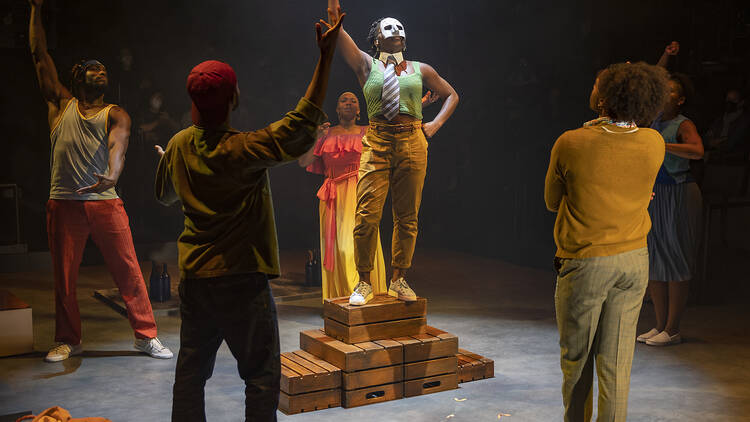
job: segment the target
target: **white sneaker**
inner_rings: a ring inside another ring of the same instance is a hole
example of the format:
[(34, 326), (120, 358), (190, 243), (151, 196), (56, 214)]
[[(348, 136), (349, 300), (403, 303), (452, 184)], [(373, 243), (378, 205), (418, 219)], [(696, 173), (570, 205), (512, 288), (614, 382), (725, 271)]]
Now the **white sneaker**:
[(652, 337), (644, 342), (648, 345), (653, 346), (664, 346), (677, 344), (681, 343), (681, 337), (679, 333), (671, 336), (665, 331), (663, 331), (653, 337)]
[(367, 283), (360, 281), (355, 287), (355, 288), (349, 299), (349, 304), (356, 306), (363, 305), (369, 302), (373, 298), (373, 294), (372, 287)]
[(646, 340), (656, 336), (660, 332), (656, 328), (652, 328), (651, 330), (638, 336), (636, 340), (641, 343), (646, 343)]
[(72, 346), (66, 343), (59, 343), (51, 349), (45, 357), (45, 361), (50, 362), (57, 362), (68, 359), (70, 356), (79, 355), (81, 354), (83, 350), (81, 344), (76, 345)]
[(402, 277), (396, 280), (392, 280), (389, 286), (388, 290), (388, 294), (401, 300), (409, 302), (418, 300), (414, 291), (410, 288), (405, 279)]
[(138, 350), (149, 355), (154, 358), (165, 359), (169, 359), (173, 357), (173, 354), (170, 349), (163, 345), (158, 338), (155, 337), (150, 339), (136, 339), (135, 342), (134, 347)]

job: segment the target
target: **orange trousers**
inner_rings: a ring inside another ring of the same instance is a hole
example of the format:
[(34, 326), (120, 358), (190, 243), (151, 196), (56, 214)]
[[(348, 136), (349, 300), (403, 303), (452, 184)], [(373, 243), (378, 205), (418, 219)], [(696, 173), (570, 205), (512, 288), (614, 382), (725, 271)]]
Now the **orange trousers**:
[(55, 334), (55, 341), (76, 345), (81, 342), (81, 319), (76, 296), (76, 283), (85, 245), (89, 235), (98, 247), (126, 305), (129, 322), (135, 333), (135, 338), (152, 338), (157, 336), (157, 329), (147, 291), (134, 248), (128, 217), (124, 209), (122, 199), (90, 200), (86, 201), (50, 199), (47, 204), (47, 231), (54, 272), (56, 321)]

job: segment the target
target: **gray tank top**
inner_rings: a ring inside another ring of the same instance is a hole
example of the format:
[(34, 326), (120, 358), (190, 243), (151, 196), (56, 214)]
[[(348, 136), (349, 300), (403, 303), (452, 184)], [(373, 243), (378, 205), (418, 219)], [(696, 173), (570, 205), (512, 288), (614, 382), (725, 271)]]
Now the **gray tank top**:
[(119, 198), (113, 187), (101, 193), (76, 194), (76, 190), (96, 183), (97, 179), (93, 173), (107, 174), (109, 157), (108, 142), (108, 123), (109, 111), (114, 105), (110, 104), (95, 115), (89, 118), (84, 117), (78, 109), (78, 102), (76, 98), (72, 98), (68, 103), (58, 122), (51, 132), (51, 144), (50, 167), (51, 180), (50, 199), (87, 200), (105, 200)]

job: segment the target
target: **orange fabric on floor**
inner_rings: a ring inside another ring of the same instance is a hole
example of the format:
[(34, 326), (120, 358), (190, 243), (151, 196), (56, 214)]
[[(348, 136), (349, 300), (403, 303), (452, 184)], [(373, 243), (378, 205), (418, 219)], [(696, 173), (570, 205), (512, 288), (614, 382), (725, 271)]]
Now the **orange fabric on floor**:
[(73, 418), (67, 410), (57, 406), (46, 409), (38, 415), (33, 415), (25, 416), (17, 420), (16, 422), (27, 420), (31, 420), (31, 422), (112, 422), (111, 420), (101, 417)]

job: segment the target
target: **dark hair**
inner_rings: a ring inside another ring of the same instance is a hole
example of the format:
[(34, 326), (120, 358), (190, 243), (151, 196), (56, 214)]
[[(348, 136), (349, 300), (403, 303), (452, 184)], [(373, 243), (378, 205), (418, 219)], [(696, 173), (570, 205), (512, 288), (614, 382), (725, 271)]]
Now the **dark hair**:
[(70, 71), (70, 86), (71, 94), (75, 97), (79, 97), (79, 89), (83, 84), (85, 80), (85, 69), (82, 64), (85, 63), (85, 60), (81, 60), (81, 61), (73, 65)]
[(609, 117), (623, 121), (635, 121), (638, 125), (649, 124), (662, 109), (669, 93), (668, 74), (664, 68), (642, 62), (636, 63), (619, 63), (611, 65), (598, 75), (598, 95), (603, 101), (603, 106)]
[(368, 46), (369, 46), (368, 53), (369, 54), (374, 57), (377, 53), (378, 49), (375, 43), (377, 38), (380, 33), (380, 24), (384, 17), (381, 17), (373, 22), (370, 27), (367, 38)]
[(92, 60), (82, 59), (77, 63), (73, 65), (70, 71), (70, 81), (71, 94), (76, 97), (78, 97), (80, 88), (84, 85), (85, 81), (86, 70), (93, 65), (98, 65), (104, 67), (98, 60)]
[(689, 76), (685, 74), (679, 73), (671, 73), (669, 76), (669, 80), (675, 82), (680, 86), (680, 96), (684, 97), (685, 100), (681, 107), (684, 107), (691, 103), (694, 98), (695, 92), (694, 86)]

